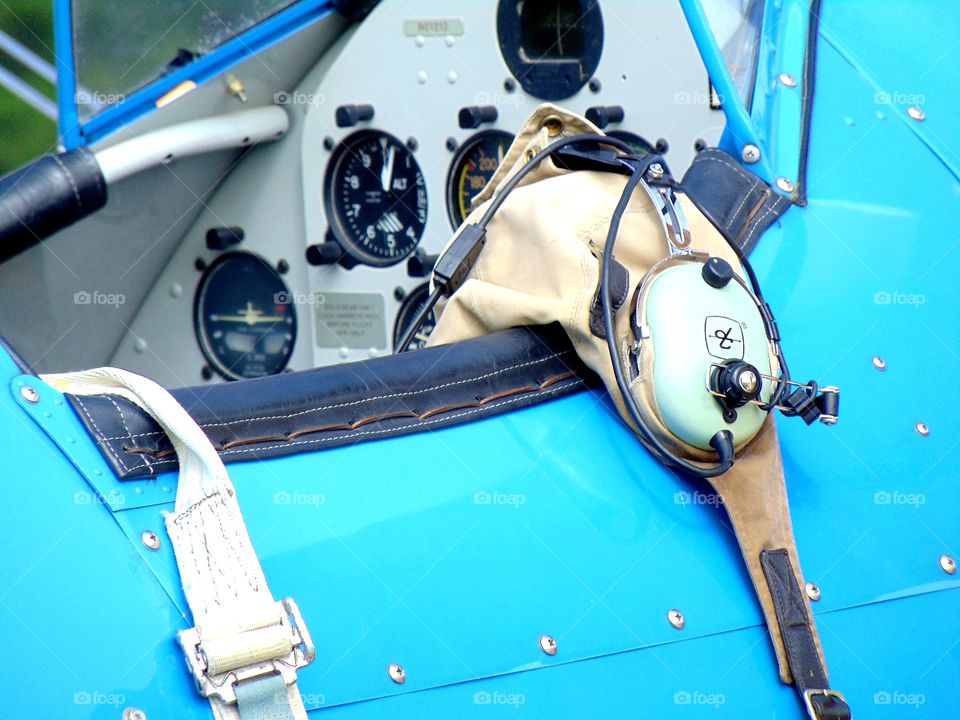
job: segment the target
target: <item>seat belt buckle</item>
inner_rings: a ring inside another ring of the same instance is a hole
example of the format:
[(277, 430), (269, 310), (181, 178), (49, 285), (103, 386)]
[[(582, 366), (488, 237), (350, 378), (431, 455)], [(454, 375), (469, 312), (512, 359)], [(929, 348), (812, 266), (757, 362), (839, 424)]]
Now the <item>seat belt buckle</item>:
[(216, 697), (226, 704), (237, 703), (236, 686), (241, 682), (272, 674), (279, 674), (287, 686), (296, 683), (298, 670), (312, 663), (315, 658), (315, 647), (296, 602), (291, 598), (286, 598), (277, 603), (281, 611), (278, 624), (238, 633), (229, 637), (203, 641), (196, 627), (178, 632), (178, 638), (185, 655), (188, 667), (196, 682), (200, 694), (207, 698)]
[(828, 689), (810, 689), (804, 690), (803, 695), (804, 702), (808, 715), (811, 720), (823, 720), (817, 709), (813, 704), (813, 698), (818, 697), (832, 698), (837, 700), (847, 707), (847, 703), (844, 696), (838, 691), (827, 688)]

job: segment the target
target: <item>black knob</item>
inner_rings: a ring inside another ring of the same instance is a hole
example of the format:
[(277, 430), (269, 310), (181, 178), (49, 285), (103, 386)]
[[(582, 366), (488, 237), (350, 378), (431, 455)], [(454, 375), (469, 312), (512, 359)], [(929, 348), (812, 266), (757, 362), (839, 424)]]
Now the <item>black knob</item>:
[(588, 109), (585, 116), (587, 120), (602, 129), (606, 128), (610, 123), (619, 123), (623, 122), (625, 115), (624, 107), (617, 105), (611, 106), (595, 106)]
[(461, 129), (475, 129), (486, 123), (492, 123), (496, 121), (498, 117), (498, 112), (496, 107), (492, 106), (468, 106), (460, 109), (458, 116), (458, 122)]
[(372, 120), (374, 116), (374, 109), (372, 105), (365, 104), (359, 105), (347, 105), (339, 106), (335, 112), (335, 118), (337, 126), (342, 128), (354, 126), (360, 122), (364, 122)]
[(327, 241), (309, 246), (306, 251), (306, 258), (308, 263), (315, 266), (333, 264), (337, 263), (343, 254), (343, 250), (339, 244), (333, 241)]
[(758, 398), (762, 388), (762, 378), (756, 367), (744, 361), (734, 360), (726, 360), (720, 367), (716, 368), (711, 379), (711, 389), (723, 396), (723, 404), (732, 409), (740, 407)]
[(721, 258), (717, 257), (710, 257), (704, 264), (702, 270), (702, 276), (705, 282), (712, 287), (720, 289), (726, 286), (734, 278), (734, 271), (730, 264)]
[(206, 234), (206, 245), (209, 250), (222, 251), (227, 249), (232, 246), (240, 243), (244, 238), (244, 232), (241, 227), (233, 226), (231, 227), (221, 227), (209, 229)]
[(422, 249), (418, 248), (413, 256), (410, 257), (407, 262), (407, 268), (408, 276), (415, 278), (424, 278), (430, 275), (439, 256), (438, 254), (427, 254)]

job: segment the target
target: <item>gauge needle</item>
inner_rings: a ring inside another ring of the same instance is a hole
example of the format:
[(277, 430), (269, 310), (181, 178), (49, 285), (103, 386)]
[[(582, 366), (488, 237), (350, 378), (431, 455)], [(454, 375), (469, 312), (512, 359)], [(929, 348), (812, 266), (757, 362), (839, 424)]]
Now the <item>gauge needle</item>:
[(265, 315), (259, 310), (253, 307), (253, 303), (248, 301), (246, 309), (238, 311), (238, 315), (224, 315), (210, 314), (210, 320), (214, 322), (218, 321), (229, 322), (244, 323), (252, 326), (260, 323), (271, 322), (282, 322), (285, 318), (281, 316), (269, 316)]
[(395, 148), (391, 145), (388, 150), (386, 147), (386, 142), (384, 139), (383, 144), (386, 157), (381, 173), (381, 178), (382, 188), (384, 192), (389, 191), (390, 186), (392, 179), (395, 154)]

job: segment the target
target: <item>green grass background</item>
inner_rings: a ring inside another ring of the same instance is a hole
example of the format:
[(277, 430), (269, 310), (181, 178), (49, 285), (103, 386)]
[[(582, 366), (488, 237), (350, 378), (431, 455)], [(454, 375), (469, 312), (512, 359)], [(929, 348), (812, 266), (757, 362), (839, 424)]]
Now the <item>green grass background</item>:
[[(0, 88), (0, 174), (4, 174), (45, 153), (55, 150), (57, 142), (57, 125), (4, 88)], [(0, 0), (0, 28), (49, 62), (54, 61), (53, 42), (52, 0)], [(0, 63), (49, 97), (55, 100), (55, 90), (51, 85), (22, 66), (4, 53), (0, 53)]]

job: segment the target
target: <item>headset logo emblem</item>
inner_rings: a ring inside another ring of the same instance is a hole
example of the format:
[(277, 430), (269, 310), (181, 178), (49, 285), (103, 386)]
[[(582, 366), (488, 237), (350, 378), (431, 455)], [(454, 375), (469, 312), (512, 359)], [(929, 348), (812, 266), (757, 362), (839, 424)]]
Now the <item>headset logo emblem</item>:
[(706, 316), (705, 321), (705, 339), (707, 351), (711, 356), (720, 359), (735, 359), (742, 360), (744, 356), (744, 339), (741, 325), (738, 321), (722, 316)]

